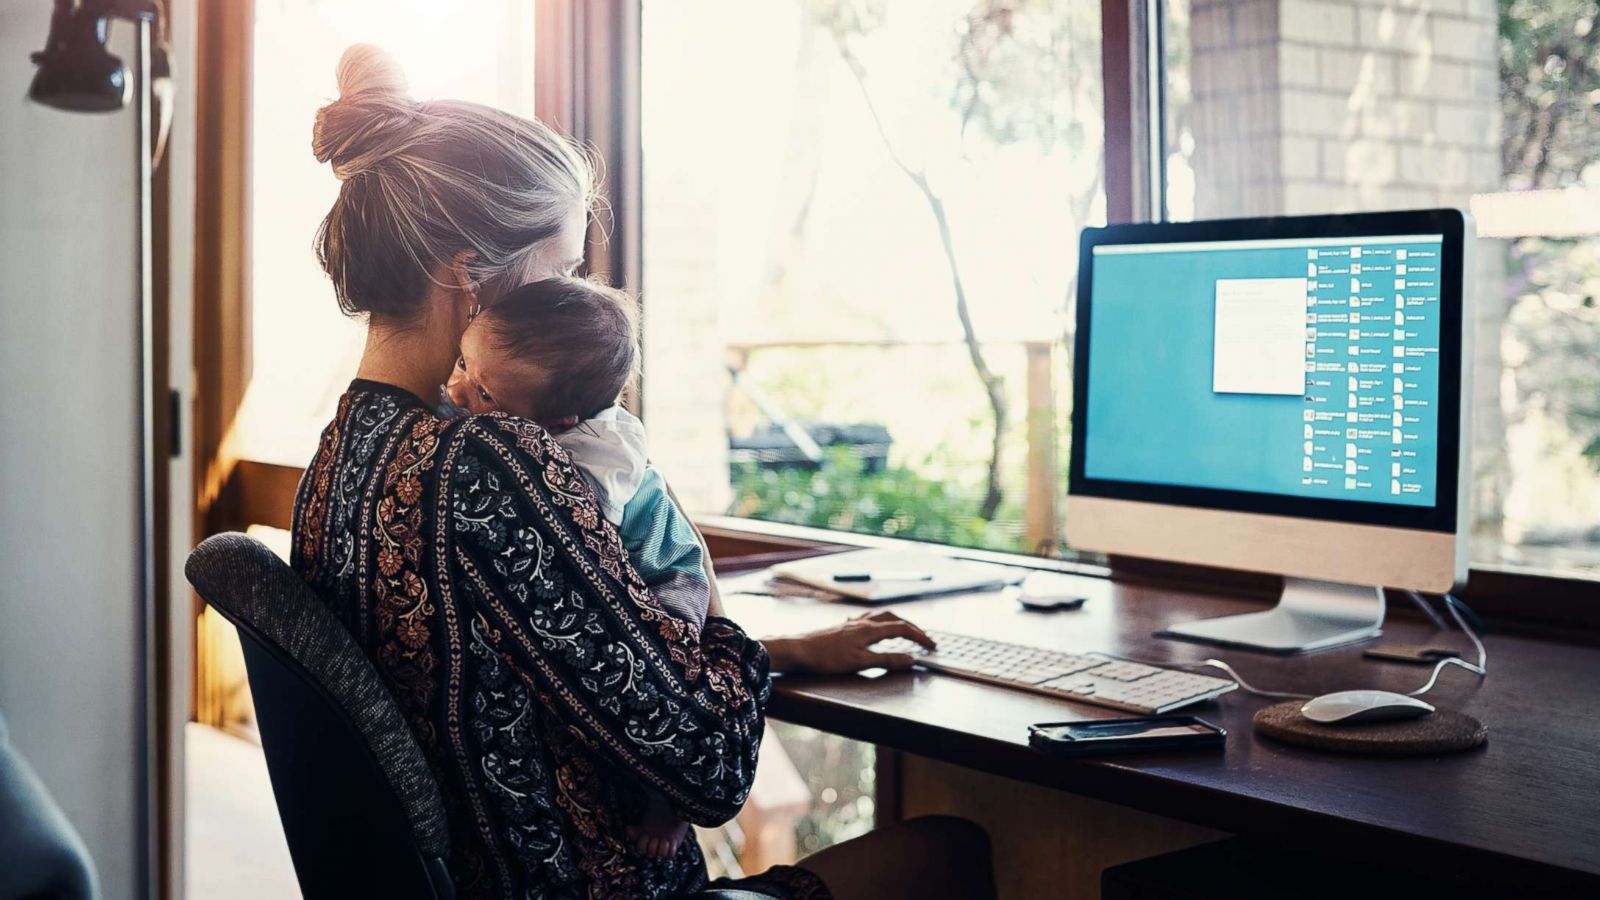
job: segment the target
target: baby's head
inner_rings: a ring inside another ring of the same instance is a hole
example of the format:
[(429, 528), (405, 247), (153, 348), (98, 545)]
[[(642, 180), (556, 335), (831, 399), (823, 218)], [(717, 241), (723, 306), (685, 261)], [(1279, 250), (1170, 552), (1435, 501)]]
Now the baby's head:
[(593, 416), (615, 403), (637, 375), (640, 357), (636, 303), (627, 293), (574, 277), (555, 277), (527, 284), (512, 291), (478, 315), (462, 337), (461, 357), (447, 387), (452, 402), (474, 413), (500, 410), (557, 430)]

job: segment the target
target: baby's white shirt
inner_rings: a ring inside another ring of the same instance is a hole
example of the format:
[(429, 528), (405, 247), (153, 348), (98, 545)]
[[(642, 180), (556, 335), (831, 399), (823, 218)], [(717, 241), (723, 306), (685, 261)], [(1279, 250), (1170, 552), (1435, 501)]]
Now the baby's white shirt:
[(624, 509), (638, 491), (645, 476), (648, 460), (646, 433), (641, 421), (621, 406), (615, 405), (555, 437), (590, 482), (605, 518), (615, 526), (621, 526)]

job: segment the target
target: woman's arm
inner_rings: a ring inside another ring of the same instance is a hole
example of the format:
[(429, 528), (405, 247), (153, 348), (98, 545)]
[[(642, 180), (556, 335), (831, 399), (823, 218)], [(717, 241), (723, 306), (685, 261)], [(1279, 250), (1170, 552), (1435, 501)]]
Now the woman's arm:
[(614, 531), (605, 527), (583, 478), (544, 430), (517, 418), (490, 416), (464, 420), (452, 436), (440, 482), (451, 517), (446, 545), (451, 584), (465, 596), (484, 642), (536, 690), (546, 706), (599, 755), (667, 797), (691, 822), (718, 825), (736, 815), (752, 784), (770, 683), (767, 650), (728, 620), (712, 617), (697, 637), (680, 618), (664, 613), (631, 565)]
[[(800, 636), (771, 638), (762, 641), (768, 651), (772, 672), (842, 674), (872, 668), (905, 669), (912, 665), (913, 657), (902, 653), (882, 653), (871, 650), (871, 645), (888, 638), (905, 637), (933, 650), (935, 644), (921, 629), (889, 611), (876, 611), (855, 617), (842, 624)], [(702, 565), (708, 582), (710, 599), (708, 616), (725, 618), (711, 555), (700, 530), (683, 511), (670, 486), (662, 478), (661, 483), (673, 509), (692, 532), (699, 545)]]
[[(876, 611), (855, 617), (840, 625), (799, 636), (763, 639), (773, 672), (828, 674), (842, 674), (878, 667), (898, 670), (911, 667), (913, 660), (908, 654), (874, 652), (869, 647), (879, 641), (895, 637), (907, 637), (931, 650), (936, 645), (921, 629), (889, 611)], [(700, 545), (703, 563), (710, 590), (710, 616), (725, 618), (710, 551), (697, 525), (684, 516)], [(672, 503), (681, 511), (682, 506), (663, 479), (663, 485)]]

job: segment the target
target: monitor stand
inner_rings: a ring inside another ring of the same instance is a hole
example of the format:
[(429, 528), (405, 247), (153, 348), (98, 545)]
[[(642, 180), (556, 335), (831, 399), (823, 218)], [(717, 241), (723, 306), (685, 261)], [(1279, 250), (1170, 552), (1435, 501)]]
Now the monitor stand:
[(1385, 612), (1383, 588), (1287, 577), (1279, 604), (1265, 611), (1181, 623), (1156, 632), (1158, 636), (1282, 654), (1302, 653), (1354, 643), (1380, 635)]

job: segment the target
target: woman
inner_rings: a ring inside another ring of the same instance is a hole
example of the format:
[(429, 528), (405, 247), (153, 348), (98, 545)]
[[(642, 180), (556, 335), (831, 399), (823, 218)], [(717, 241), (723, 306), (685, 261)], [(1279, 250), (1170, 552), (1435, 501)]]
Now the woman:
[[(452, 870), (462, 897), (670, 897), (692, 892), (705, 884), (704, 860), (691, 840), (667, 861), (644, 858), (624, 836), (653, 788), (690, 821), (711, 827), (735, 816), (751, 787), (772, 672), (848, 672), (871, 666), (906, 667), (910, 657), (872, 652), (868, 645), (895, 635), (927, 643), (920, 630), (890, 614), (877, 614), (806, 636), (757, 642), (714, 608), (699, 636), (657, 602), (630, 565), (614, 530), (601, 518), (586, 483), (550, 436), (532, 422), (497, 414), (447, 421), (434, 416), (432, 404), (458, 355), (458, 340), (474, 312), (519, 284), (578, 267), (594, 188), (591, 165), (574, 147), (537, 122), (466, 102), (411, 102), (397, 67), (376, 48), (355, 46), (339, 62), (339, 99), (318, 113), (312, 149), (344, 183), (318, 237), (318, 254), (345, 312), (371, 320), (358, 372), (302, 481), (295, 512), (293, 565), (319, 590), (384, 674), (440, 780), (452, 831)], [(725, 884), (772, 897), (991, 897), (986, 839), (976, 827), (955, 819), (910, 822), (819, 853), (799, 866)]]

